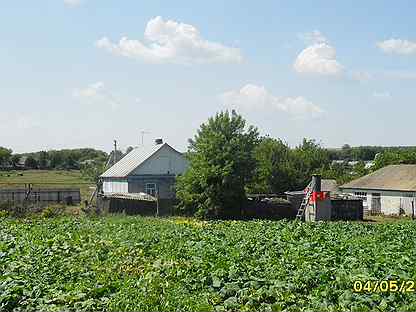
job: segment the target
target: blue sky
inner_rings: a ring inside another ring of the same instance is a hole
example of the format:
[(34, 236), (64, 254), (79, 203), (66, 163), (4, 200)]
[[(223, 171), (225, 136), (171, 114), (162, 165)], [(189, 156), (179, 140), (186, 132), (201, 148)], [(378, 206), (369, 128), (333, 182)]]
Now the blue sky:
[(140, 144), (140, 131), (146, 130), (145, 143), (150, 143), (158, 136), (181, 150), (186, 150), (188, 138), (194, 135), (199, 125), (218, 111), (234, 108), (263, 133), (282, 138), (292, 145), (298, 144), (304, 137), (315, 138), (327, 147), (338, 147), (346, 143), (353, 145), (413, 145), (414, 121), (416, 114), (415, 100), (416, 64), (415, 3), (411, 1), (366, 1), (357, 5), (331, 1), (174, 1), (49, 0), (39, 1), (14, 1), (2, 2), (0, 10), (0, 145), (9, 147), (18, 152), (57, 148), (92, 147), (109, 150), (115, 138), (123, 148)]

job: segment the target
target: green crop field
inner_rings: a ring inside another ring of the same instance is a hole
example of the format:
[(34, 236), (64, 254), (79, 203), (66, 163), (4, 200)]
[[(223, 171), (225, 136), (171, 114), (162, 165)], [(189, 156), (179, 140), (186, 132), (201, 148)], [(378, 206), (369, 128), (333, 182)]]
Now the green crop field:
[(161, 311), (256, 310), (267, 311), (298, 310), (342, 311), (349, 310), (416, 311), (416, 294), (397, 291), (383, 292), (353, 293), (354, 280), (415, 280), (416, 276), (414, 261), (416, 254), (416, 224), (409, 221), (379, 224), (338, 222), (318, 223), (302, 223), (290, 221), (248, 221), (206, 222), (177, 218), (159, 219), (138, 217), (111, 216), (100, 218), (10, 219), (0, 218), (0, 310), (48, 311), (67, 310)]
[(25, 184), (31, 183), (35, 187), (49, 188), (64, 187), (80, 188), (82, 200), (88, 199), (93, 191), (90, 187), (94, 187), (94, 183), (85, 179), (81, 174), (79, 170), (25, 170), (21, 171), (17, 170), (11, 171), (0, 171), (0, 188), (11, 188), (24, 187)]

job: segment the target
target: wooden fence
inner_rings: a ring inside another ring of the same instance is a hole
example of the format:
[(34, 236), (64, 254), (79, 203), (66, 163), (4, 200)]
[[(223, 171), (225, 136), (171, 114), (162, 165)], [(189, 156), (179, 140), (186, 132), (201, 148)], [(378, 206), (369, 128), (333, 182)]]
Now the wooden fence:
[(79, 204), (81, 200), (80, 189), (78, 188), (13, 188), (9, 188), (7, 189), (0, 189), (0, 201), (19, 202), (27, 201), (34, 202), (56, 203), (73, 204)]

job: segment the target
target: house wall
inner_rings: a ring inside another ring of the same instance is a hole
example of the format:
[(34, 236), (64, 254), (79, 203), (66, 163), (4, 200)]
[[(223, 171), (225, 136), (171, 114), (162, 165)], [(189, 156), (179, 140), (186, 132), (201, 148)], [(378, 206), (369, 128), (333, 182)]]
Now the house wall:
[(165, 146), (158, 151), (143, 163), (130, 174), (131, 176), (144, 175), (176, 175), (184, 173), (188, 167), (188, 162), (184, 156), (168, 146)]
[(392, 191), (375, 190), (367, 189), (342, 189), (343, 192), (348, 193), (354, 195), (355, 192), (367, 192), (367, 203), (368, 211), (371, 212), (375, 210), (373, 199), (375, 194), (380, 194), (381, 213), (386, 215), (401, 214), (412, 215), (412, 205), (415, 205), (416, 209), (416, 193), (412, 192)]
[(146, 183), (156, 183), (156, 188), (158, 192), (158, 197), (161, 199), (168, 199), (175, 198), (174, 186), (175, 182), (175, 175), (143, 175), (139, 176), (129, 176), (128, 185), (128, 192), (133, 193), (146, 192)]
[(128, 193), (128, 183), (127, 179), (117, 178), (104, 178), (103, 181), (103, 190), (104, 194), (107, 193)]

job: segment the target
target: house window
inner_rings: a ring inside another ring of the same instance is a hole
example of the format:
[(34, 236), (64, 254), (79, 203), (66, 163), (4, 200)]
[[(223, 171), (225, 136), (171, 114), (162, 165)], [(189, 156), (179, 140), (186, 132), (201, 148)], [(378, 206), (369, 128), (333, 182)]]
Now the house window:
[(354, 192), (354, 195), (359, 198), (363, 200), (364, 201), (368, 200), (367, 199), (367, 193), (365, 192)]
[(156, 183), (146, 183), (146, 185), (145, 192), (150, 195), (152, 196), (156, 196)]

